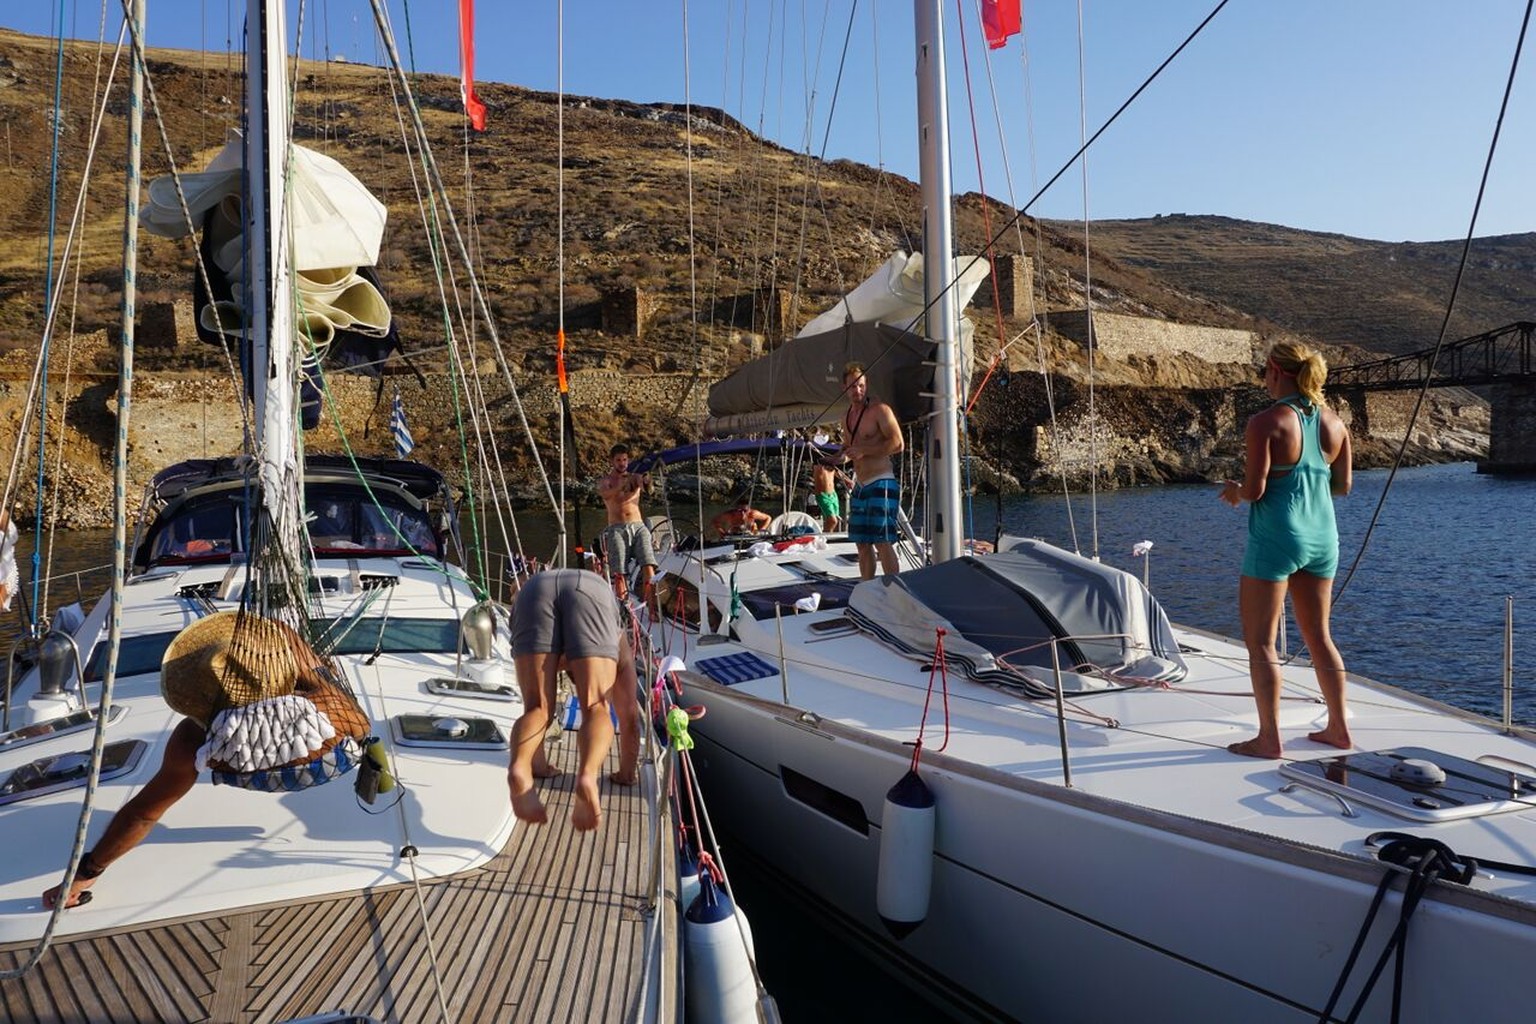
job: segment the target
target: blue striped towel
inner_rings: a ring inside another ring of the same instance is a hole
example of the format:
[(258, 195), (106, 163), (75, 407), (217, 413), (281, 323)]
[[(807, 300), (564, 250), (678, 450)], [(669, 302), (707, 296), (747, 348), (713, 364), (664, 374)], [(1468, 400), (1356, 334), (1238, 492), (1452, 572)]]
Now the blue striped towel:
[(733, 685), (778, 674), (776, 667), (747, 651), (733, 654), (699, 660), (694, 663), (693, 667), (723, 685)]

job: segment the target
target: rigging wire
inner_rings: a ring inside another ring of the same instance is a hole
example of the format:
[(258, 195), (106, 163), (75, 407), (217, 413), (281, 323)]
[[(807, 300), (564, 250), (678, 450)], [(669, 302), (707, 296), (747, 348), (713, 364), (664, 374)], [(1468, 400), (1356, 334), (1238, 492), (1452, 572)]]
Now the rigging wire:
[[(969, 40), (965, 27), (963, 0), (956, 0), (956, 17), (959, 30), (963, 75), (981, 205), (984, 234), (991, 236), (991, 203), (987, 197), (979, 131), (976, 114), (970, 59)], [(992, 287), (993, 309), (998, 335), (998, 358), (1002, 357), (1007, 346), (1006, 331), (994, 250), (990, 246), (982, 250), (982, 255), (989, 258), (989, 277)], [(965, 478), (962, 494), (969, 495), (971, 491), (971, 431), (966, 427), (970, 412), (979, 394), (975, 395), (960, 405), (960, 429), (962, 468)], [(965, 374), (962, 361), (957, 360), (953, 394), (964, 397), (970, 383)], [(965, 536), (975, 537), (974, 503), (968, 499), (964, 502)], [(958, 330), (957, 325), (948, 325), (951, 329)]]
[[(1093, 296), (1089, 209), (1089, 179), (1087, 145), (1086, 141), (1082, 146), (1080, 164), (1083, 204), (1083, 238), (1084, 308), (1087, 327), (1088, 402), (1089, 442), (1088, 446), (1091, 556), (1096, 562), (1099, 558), (1097, 503), (1098, 478), (1100, 469), (1098, 447), (1099, 423), (1096, 412), (1096, 372), (1098, 347), (1093, 314)], [(1086, 137), (1086, 54), (1083, 1), (1077, 0), (1077, 40), (1080, 138)]]
[[(1006, 232), (1015, 230), (1020, 220), (1028, 215), (1029, 209), (1054, 186), (1095, 143), (1129, 108), (1194, 40), (1228, 4), (1231, 0), (1218, 0), (1217, 4), (1185, 38), (1137, 87), (1073, 154), (1069, 156), (1049, 179), (1035, 191), (1022, 207), (1017, 207), (1014, 213), (983, 246), (983, 251), (995, 245)], [(976, 256), (947, 282), (940, 292), (941, 296), (954, 288), (980, 257)], [(916, 323), (939, 298), (935, 297), (911, 322)]]
[[(557, 411), (559, 504), (563, 511), (566, 501), (566, 449), (567, 433), (571, 432), (573, 458), (575, 453), (574, 437), (566, 369), (565, 296), (565, 166), (564, 19), (565, 7), (564, 0), (558, 0), (556, 7), (556, 195), (557, 211), (556, 254), (557, 301), (556, 368), (558, 396)], [(556, 564), (564, 568), (569, 544), (563, 516), (560, 520)], [(577, 544), (585, 543), (577, 522)]]
[[(1053, 376), (1046, 364), (1045, 338), (1049, 323), (1049, 313), (1043, 304), (1035, 304), (1034, 277), (1040, 277), (1042, 294), (1046, 291), (1044, 243), (1039, 219), (1034, 219), (1032, 233), (1035, 273), (1031, 278), (1030, 302), (1032, 311), (1030, 329), (1034, 331), (1036, 364), (1039, 369), (1053, 441), (1059, 449), (1061, 432), (1054, 392)], [(1039, 180), (1032, 83), (1028, 50), (1030, 35), (1025, 22), (1021, 20), (1019, 59), (1024, 90), (1024, 103), (1028, 143), (1030, 182), (1035, 186)], [(1065, 464), (1058, 457), (1057, 467), (1072, 550), (1080, 550)], [(1017, 206), (1007, 142), (1000, 146), (1010, 204)], [(988, 81), (993, 99), (994, 120), (1001, 139), (1005, 137), (995, 83), (988, 63)], [(1018, 250), (1021, 255), (1026, 252), (1022, 227), (1016, 219), (1014, 227)]]
[[(1031, 197), (1023, 207), (1016, 208), (1014, 214), (983, 244), (982, 251), (992, 248), (1006, 232), (1016, 230), (1020, 220), (1027, 215), (1028, 211), (1126, 111), (1194, 40), (1228, 4), (1231, 0), (1218, 0), (1217, 4), (1185, 38), (1141, 83), (1092, 134)], [(908, 331), (921, 320), (939, 299), (953, 289), (982, 256), (978, 255), (952, 275), (939, 291), (905, 326)], [(879, 362), (891, 350), (887, 349), (869, 362), (871, 366)], [(823, 407), (822, 414), (831, 409), (835, 401)]]
[[(44, 294), (46, 306), (53, 310), (57, 302), (54, 274), (59, 188), (60, 137), (63, 131), (63, 74), (65, 49), (64, 0), (58, 0), (58, 31), (55, 64), (54, 100), (48, 119), (51, 139), (50, 174)], [(54, 321), (51, 315), (45, 323), (39, 358), (41, 368), (41, 384), (38, 394), (38, 423), (37, 466), (34, 520), (34, 537), (41, 537), (43, 533), (46, 457), (47, 413), (47, 377)], [(40, 612), (38, 601), (40, 593), (41, 559), (39, 545), (34, 544), (32, 555), (32, 629), (36, 631), (36, 617)]]
[(510, 396), (531, 455), (538, 479), (563, 528), (564, 510), (557, 505), (547, 470), (539, 453), (517, 384), (497, 333), (487, 298), (469, 262), (465, 242), (452, 213), (452, 207), (445, 184), (431, 152), (419, 107), (405, 77), (393, 36), (388, 29), (388, 17), (383, 0), (370, 0), (370, 5), (389, 53), (391, 68), (400, 79), (413, 126), (421, 143), (421, 157), (430, 182), (448, 215), (443, 219), (451, 228), (460, 257), (468, 268), (467, 276), (474, 304), (485, 318), (492, 349)]
[[(1493, 130), (1490, 139), (1466, 233), (1434, 348), (1425, 366), (1436, 366), (1444, 345), (1470, 255), (1478, 218), (1484, 198), (1514, 85), (1535, 0), (1527, 0)], [(1426, 374), (1403, 432), (1403, 437), (1358, 550), (1343, 581), (1334, 592), (1333, 603), (1336, 608), (1358, 569), (1378, 523), (1409, 443), (1414, 426), (1426, 400), (1431, 385), (1430, 374)]]

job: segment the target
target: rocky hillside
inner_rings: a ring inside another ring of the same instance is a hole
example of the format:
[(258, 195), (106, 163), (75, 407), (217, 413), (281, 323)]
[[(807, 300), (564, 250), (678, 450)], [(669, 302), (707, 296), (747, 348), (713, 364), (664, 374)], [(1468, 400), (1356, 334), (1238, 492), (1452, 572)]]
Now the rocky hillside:
[[(1434, 346), (1462, 257), (1463, 241), (1386, 243), (1211, 216), (1170, 215), (1150, 219), (1094, 222), (1091, 233), (1095, 246), (1127, 265), (1143, 269), (1162, 279), (1177, 281), (1192, 293), (1326, 342), (1397, 354)], [(1464, 279), (1448, 329), (1448, 341), (1477, 334), (1517, 321), (1536, 318), (1531, 282), (1536, 276), (1536, 233), (1475, 238), (1468, 249)]]
[[(619, 436), (656, 446), (693, 439), (706, 383), (795, 330), (899, 249), (921, 248), (918, 192), (913, 182), (845, 161), (822, 163), (768, 144), (720, 111), (567, 97), (564, 154), (556, 147), (556, 97), (507, 85), (482, 85), (491, 125), (485, 134), (464, 134), (457, 80), (419, 75), (413, 83), (453, 207), (537, 440), (548, 450), (558, 421), (552, 389), (555, 330), (567, 332), (581, 467), (594, 466)], [(1106, 481), (1205, 479), (1230, 471), (1240, 420), (1261, 399), (1254, 367), (1268, 341), (1287, 332), (1312, 333), (1343, 358), (1342, 344), (1382, 344), (1377, 337), (1324, 326), (1321, 296), (1305, 303), (1317, 321), (1299, 321), (1290, 289), (1316, 271), (1318, 253), (1352, 241), (1288, 231), (1258, 274), (1232, 246), (1245, 226), (1193, 217), (1175, 241), (1161, 221), (1146, 222), (1159, 251), (1134, 246), (1134, 224), (1095, 230), (1092, 303), (1097, 311), (1248, 332), (1237, 356), (1212, 362), (1189, 350), (1093, 359), (1096, 423), (1087, 417), (1088, 351), (1051, 321), (1085, 307), (1083, 243), (1067, 226), (1023, 220), (1002, 252), (1022, 246), (1033, 275), (1000, 317), (987, 287), (971, 310), (983, 367), (1004, 347), (974, 411), (993, 485), (1009, 487), (1087, 473), (1074, 439), (1099, 430)], [(106, 476), (115, 388), (125, 102), (117, 82), (99, 136), (90, 127), (107, 58), (88, 45), (67, 46), (62, 112), (53, 114), (53, 42), (0, 31), (0, 117), (9, 141), (0, 181), (0, 442), (14, 441), (43, 328), (49, 208), (61, 210), (51, 250), (60, 253), (88, 162), (93, 168), (72, 264), (60, 277), (72, 302), (53, 330), (49, 435), (65, 439), (64, 477), (78, 482), (82, 522), (95, 520)], [(400, 140), (390, 77), (379, 67), (301, 63), (294, 124), (297, 140), (342, 160), (388, 205), (391, 220), (379, 266), (409, 359), (388, 368), (405, 394), (424, 456), (455, 463), (457, 421), (439, 290), (411, 157)], [(221, 405), (227, 362), (221, 351), (189, 340), (184, 308), (195, 261), (188, 243), (144, 237), (140, 244), (138, 374), (203, 395), (202, 421), (236, 422), (232, 387)], [(145, 127), (145, 177), (204, 166), (239, 120), (234, 63), (222, 55), (156, 50), (148, 63), (154, 87)], [(1485, 445), (1486, 409), (1464, 395), (1438, 401), (1414, 433), (1416, 459), (1465, 458)], [(518, 473), (528, 471), (524, 430), (488, 352), (484, 324), (457, 325), (470, 378), (482, 381), (501, 449)], [(143, 409), (136, 483), (153, 463), (202, 453), (225, 442), (188, 428), (184, 403)], [(1463, 295), (1492, 309), (1527, 280), (1536, 240), (1511, 240), (1502, 261), (1468, 278)], [(958, 244), (974, 252), (1013, 217), (1013, 210), (973, 194), (958, 200)], [(387, 443), (368, 388), (339, 405), (348, 442), (367, 452)], [(1425, 313), (1425, 295), (1382, 284), (1375, 298), (1405, 322)], [(60, 137), (61, 191), (50, 195), (49, 146), (19, 144), (53, 132)], [(1239, 266), (1224, 287), (1190, 268), (1230, 260)], [(1054, 425), (1042, 400), (1045, 369), (1059, 382)], [(1383, 457), (1391, 437), (1361, 443), (1366, 461)], [(565, 221), (561, 248), (556, 184), (563, 179)], [(462, 276), (444, 285), (471, 306)], [(1334, 325), (1353, 315), (1335, 294)]]

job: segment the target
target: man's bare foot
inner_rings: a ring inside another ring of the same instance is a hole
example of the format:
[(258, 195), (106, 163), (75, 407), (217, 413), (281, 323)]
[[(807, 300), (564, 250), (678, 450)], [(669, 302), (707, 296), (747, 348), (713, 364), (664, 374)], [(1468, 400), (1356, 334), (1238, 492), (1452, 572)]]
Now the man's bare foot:
[(627, 771), (615, 771), (609, 774), (608, 778), (611, 783), (621, 786), (632, 786), (636, 784), (637, 780), (637, 773), (634, 769)]
[(532, 764), (532, 776), (537, 779), (548, 779), (557, 778), (562, 774), (562, 770), (554, 766), (549, 762), (542, 746), (535, 755)]
[(575, 802), (571, 815), (572, 826), (578, 831), (587, 831), (594, 830), (599, 826), (601, 814), (598, 792), (595, 780), (587, 779), (579, 779), (574, 790)]
[(1270, 759), (1279, 759), (1282, 755), (1281, 745), (1256, 738), (1250, 740), (1229, 744), (1226, 749), (1230, 752), (1238, 755), (1255, 758)]
[(1347, 727), (1330, 724), (1324, 729), (1307, 734), (1307, 740), (1341, 749), (1349, 749), (1353, 747), (1353, 743), (1349, 733)]
[(519, 795), (513, 795), (511, 801), (515, 816), (522, 821), (534, 824), (544, 824), (547, 820), (547, 812), (536, 791), (531, 788), (526, 792)]

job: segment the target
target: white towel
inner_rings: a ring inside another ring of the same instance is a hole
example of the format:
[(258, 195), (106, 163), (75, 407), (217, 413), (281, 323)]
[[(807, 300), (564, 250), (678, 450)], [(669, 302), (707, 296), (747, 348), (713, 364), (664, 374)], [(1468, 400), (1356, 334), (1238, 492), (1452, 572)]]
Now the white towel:
[(328, 716), (305, 697), (291, 694), (221, 711), (210, 724), (205, 742), (196, 754), (196, 765), (201, 772), (212, 761), (239, 773), (278, 767), (317, 751), (337, 734)]
[(15, 555), (18, 533), (14, 522), (8, 520), (4, 531), (0, 536), (0, 610), (8, 611), (11, 607), (12, 601), (20, 586), (18, 566)]

